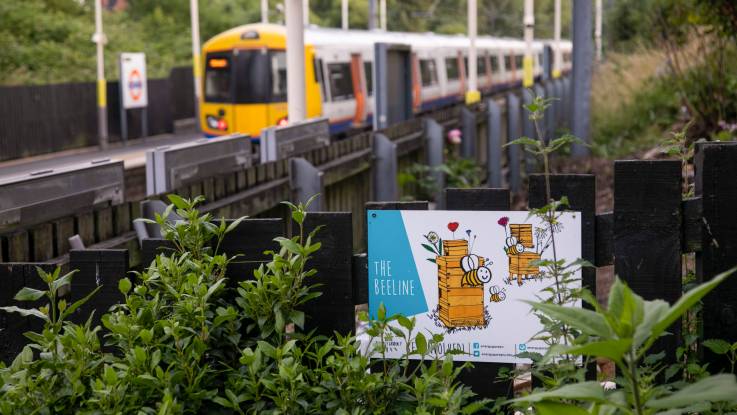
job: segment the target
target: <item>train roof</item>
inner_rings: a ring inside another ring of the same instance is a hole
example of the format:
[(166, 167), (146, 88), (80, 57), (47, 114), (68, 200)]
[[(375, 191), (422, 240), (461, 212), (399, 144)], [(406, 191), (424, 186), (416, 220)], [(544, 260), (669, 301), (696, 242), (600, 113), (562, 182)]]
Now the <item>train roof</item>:
[[(337, 28), (324, 28), (316, 26), (308, 26), (305, 30), (305, 43), (317, 46), (350, 46), (369, 47), (378, 42), (405, 44), (420, 47), (465, 48), (470, 46), (470, 40), (465, 35), (444, 35), (432, 33), (392, 32), (377, 30), (344, 30)], [(237, 44), (243, 34), (253, 30), (261, 35), (268, 34), (274, 36), (286, 36), (286, 29), (283, 25), (269, 24), (248, 24), (233, 28), (215, 36), (206, 43), (216, 42), (221, 44), (230, 41)], [(509, 49), (524, 48), (525, 42), (519, 39), (487, 36), (478, 36), (476, 45), (481, 48), (500, 49)], [(539, 51), (548, 40), (537, 40), (533, 42), (533, 48)], [(565, 49), (570, 49), (570, 41), (562, 41), (561, 46)]]

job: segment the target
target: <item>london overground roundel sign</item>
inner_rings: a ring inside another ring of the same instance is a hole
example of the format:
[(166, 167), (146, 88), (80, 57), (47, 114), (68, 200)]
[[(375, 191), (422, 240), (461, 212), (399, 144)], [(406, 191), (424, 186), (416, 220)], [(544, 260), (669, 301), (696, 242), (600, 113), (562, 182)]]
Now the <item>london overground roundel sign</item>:
[(120, 58), (120, 75), (122, 106), (126, 109), (147, 107), (147, 87), (146, 72), (145, 53), (121, 53)]

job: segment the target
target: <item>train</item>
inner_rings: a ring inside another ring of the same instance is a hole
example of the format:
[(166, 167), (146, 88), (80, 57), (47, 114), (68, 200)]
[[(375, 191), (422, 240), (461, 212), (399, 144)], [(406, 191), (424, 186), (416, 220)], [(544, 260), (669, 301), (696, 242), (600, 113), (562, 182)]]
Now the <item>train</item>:
[[(464, 101), (467, 87), (469, 38), (459, 35), (354, 30), (308, 27), (304, 31), (306, 92), (306, 117), (328, 117), (331, 134), (339, 135), (366, 128), (373, 123), (373, 72), (374, 44), (379, 42), (409, 45), (411, 49), (412, 95), (413, 112), (418, 113)], [(259, 137), (263, 128), (288, 123), (287, 98), (286, 27), (274, 24), (249, 24), (230, 29), (213, 37), (204, 44), (202, 50), (202, 86), (200, 106), (200, 129), (209, 137), (238, 133)], [(523, 74), (522, 63), (526, 48), (525, 42), (519, 39), (479, 36), (476, 43), (477, 55), (478, 90), (484, 95), (521, 84)], [(533, 57), (533, 73), (536, 78), (542, 74), (543, 48), (547, 44), (555, 48), (554, 42), (536, 41), (532, 43)], [(560, 41), (561, 73), (571, 69), (571, 41)]]

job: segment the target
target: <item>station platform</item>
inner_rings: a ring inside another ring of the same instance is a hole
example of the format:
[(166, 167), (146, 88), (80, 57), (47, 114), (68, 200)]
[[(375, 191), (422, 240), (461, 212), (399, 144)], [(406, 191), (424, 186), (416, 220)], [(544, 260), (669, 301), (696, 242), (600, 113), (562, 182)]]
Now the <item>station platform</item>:
[(0, 162), (0, 180), (29, 174), (35, 172), (53, 169), (68, 165), (89, 162), (102, 159), (123, 160), (126, 170), (144, 166), (146, 152), (151, 149), (162, 146), (182, 143), (202, 138), (203, 134), (192, 128), (169, 134), (164, 134), (131, 140), (125, 145), (121, 142), (112, 143), (105, 151), (96, 146), (40, 155), (26, 158)]

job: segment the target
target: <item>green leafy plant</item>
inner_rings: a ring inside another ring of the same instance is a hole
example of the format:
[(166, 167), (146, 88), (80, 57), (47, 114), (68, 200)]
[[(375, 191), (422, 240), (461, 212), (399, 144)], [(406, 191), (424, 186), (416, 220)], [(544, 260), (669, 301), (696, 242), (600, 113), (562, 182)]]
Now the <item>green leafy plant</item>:
[(671, 306), (663, 300), (645, 301), (617, 278), (611, 289), (607, 309), (602, 308), (595, 300), (588, 298), (593, 310), (574, 308), (539, 302), (530, 302), (531, 306), (553, 319), (559, 320), (581, 332), (573, 344), (558, 347), (559, 352), (577, 356), (604, 357), (613, 361), (622, 375), (618, 384), (622, 387), (614, 391), (606, 391), (596, 382), (582, 382), (543, 392), (538, 392), (516, 399), (511, 402), (534, 406), (538, 414), (566, 413), (573, 414), (635, 414), (640, 415), (666, 412), (676, 414), (708, 411), (719, 402), (735, 403), (737, 399), (737, 384), (734, 375), (720, 375), (706, 377), (692, 384), (674, 386), (655, 382), (653, 374), (642, 370), (649, 351), (660, 337), (667, 334), (666, 330), (707, 294), (733, 273), (735, 268), (717, 276), (711, 280), (692, 289)]
[(730, 372), (735, 374), (735, 366), (737, 363), (737, 342), (731, 344), (723, 339), (708, 339), (704, 341), (703, 340), (702, 345), (710, 350), (714, 353), (718, 355), (722, 355), (726, 357), (729, 361), (731, 366)]

